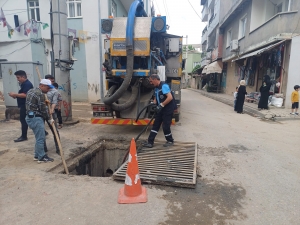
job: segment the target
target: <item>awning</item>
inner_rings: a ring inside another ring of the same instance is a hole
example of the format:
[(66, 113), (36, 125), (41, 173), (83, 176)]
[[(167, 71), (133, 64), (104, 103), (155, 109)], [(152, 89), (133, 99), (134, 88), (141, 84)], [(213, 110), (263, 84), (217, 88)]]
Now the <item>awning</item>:
[(277, 46), (286, 41), (287, 40), (283, 40), (281, 41), (276, 43), (272, 45), (270, 45), (268, 46), (255, 51), (244, 55), (236, 59), (232, 60), (232, 62), (242, 59), (247, 58), (251, 56), (258, 56), (262, 54), (264, 52), (272, 49)]
[(202, 74), (206, 74), (207, 72), (207, 66), (205, 66), (202, 71)]
[(212, 63), (207, 66), (207, 70), (206, 74), (217, 73), (222, 73), (223, 63), (220, 61), (216, 61)]

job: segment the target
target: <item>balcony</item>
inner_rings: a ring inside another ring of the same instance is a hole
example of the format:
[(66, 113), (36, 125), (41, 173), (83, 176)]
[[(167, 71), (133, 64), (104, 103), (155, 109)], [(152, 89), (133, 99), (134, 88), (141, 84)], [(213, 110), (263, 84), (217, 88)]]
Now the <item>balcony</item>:
[(209, 37), (214, 30), (218, 24), (219, 20), (218, 22), (218, 14), (214, 14), (209, 20), (208, 30), (207, 34), (208, 32), (208, 35)]
[(208, 0), (208, 8), (214, 7), (213, 6), (214, 2), (216, 1), (214, 0)]
[(208, 8), (204, 5), (201, 13), (202, 15), (202, 22), (207, 22), (208, 20)]
[[(298, 29), (297, 28), (297, 22), (300, 20), (298, 11), (292, 11), (288, 12), (285, 12), (279, 13), (274, 16), (264, 23), (257, 28), (253, 30), (249, 33), (249, 36), (247, 42), (245, 39), (245, 43), (244, 50), (248, 51), (252, 50), (251, 47), (256, 45), (257, 43), (261, 43), (265, 41), (269, 41), (273, 38), (274, 39), (275, 37), (280, 38), (284, 38), (285, 34), (291, 34), (300, 30)], [(241, 51), (243, 51), (243, 50), (242, 48)]]
[(207, 33), (208, 35), (207, 28), (208, 27), (205, 27), (202, 33), (201, 42), (202, 45), (206, 43), (207, 41), (208, 36)]

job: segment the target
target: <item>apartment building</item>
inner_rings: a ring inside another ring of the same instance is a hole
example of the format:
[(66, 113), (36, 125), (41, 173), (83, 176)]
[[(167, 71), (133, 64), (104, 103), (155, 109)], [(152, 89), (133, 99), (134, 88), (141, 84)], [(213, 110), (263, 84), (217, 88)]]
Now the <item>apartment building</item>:
[(203, 74), (205, 74), (205, 78), (208, 82), (208, 91), (215, 91), (219, 92), (221, 89), (225, 88), (223, 69), (222, 57), (223, 43), (223, 37), (221, 32), (220, 34), (219, 23), (220, 25), (221, 8), (223, 7), (224, 1), (222, 0), (201, 0), (200, 4), (203, 6), (202, 11), (202, 22), (207, 22), (207, 26), (203, 29), (202, 33), (201, 42), (203, 51), (201, 65), (203, 69)]
[(299, 22), (300, 18), (300, 1), (292, 0), (222, 0), (222, 3), (218, 28), (223, 40), (222, 52), (223, 72), (226, 78), (226, 85), (223, 91), (228, 94), (232, 94), (241, 79), (246, 79), (247, 92), (258, 92), (261, 85), (264, 75), (269, 75), (272, 80), (276, 80), (277, 84), (272, 86), (271, 91), (272, 94), (282, 94), (285, 98), (284, 104), (286, 108), (291, 106), (290, 95), (293, 90), (293, 86), (300, 83), (300, 78), (299, 74), (300, 66), (298, 62), (298, 53), (300, 42), (299, 34), (300, 30)]
[[(66, 0), (68, 20), (68, 34), (73, 43), (70, 47), (70, 57), (76, 60), (70, 73), (71, 77), (70, 84), (73, 101), (87, 101), (91, 102), (96, 101), (100, 98), (100, 82), (100, 75), (102, 72), (102, 65), (100, 65), (100, 55), (104, 55), (104, 44), (99, 48), (99, 38), (103, 44), (108, 35), (99, 32), (99, 21), (110, 16), (115, 17), (126, 17), (130, 6), (133, 0), (91, 0), (87, 1), (79, 0)], [(3, 26), (3, 22), (0, 22), (0, 68), (1, 66), (1, 61), (14, 62), (38, 62), (43, 64), (43, 74), (51, 73), (51, 59), (50, 54), (52, 50), (51, 42), (50, 21), (50, 0), (0, 0), (0, 7), (3, 11), (7, 22), (14, 31), (8, 35), (8, 28)], [(151, 4), (150, 0), (144, 0), (145, 11), (150, 17), (151, 13)], [(31, 32), (25, 35), (25, 26), (28, 21), (30, 21)], [(0, 91), (3, 92), (3, 85), (0, 71)], [(100, 14), (98, 10), (98, 3), (100, 3)], [(59, 87), (60, 91), (63, 91), (64, 87)], [(36, 21), (33, 28), (32, 21)], [(58, 26), (58, 24), (53, 24), (53, 26)]]

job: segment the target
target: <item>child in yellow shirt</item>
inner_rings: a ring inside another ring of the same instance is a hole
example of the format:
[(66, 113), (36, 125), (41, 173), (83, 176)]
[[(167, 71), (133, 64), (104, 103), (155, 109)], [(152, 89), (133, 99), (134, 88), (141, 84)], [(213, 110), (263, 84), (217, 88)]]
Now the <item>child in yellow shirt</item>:
[(299, 93), (298, 93), (300, 85), (299, 87), (299, 85), (295, 85), (294, 88), (294, 90), (291, 95), (292, 108), (292, 112), (289, 114), (294, 115), (299, 115), (297, 111), (298, 111), (299, 105)]

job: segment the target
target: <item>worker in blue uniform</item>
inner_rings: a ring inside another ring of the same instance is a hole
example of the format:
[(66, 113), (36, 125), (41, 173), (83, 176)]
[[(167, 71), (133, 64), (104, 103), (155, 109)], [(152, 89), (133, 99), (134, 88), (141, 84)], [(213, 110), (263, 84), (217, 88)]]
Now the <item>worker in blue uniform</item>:
[(147, 142), (143, 144), (144, 147), (153, 148), (155, 138), (159, 130), (162, 124), (163, 131), (165, 136), (166, 142), (163, 146), (166, 147), (174, 145), (174, 140), (170, 128), (172, 120), (174, 110), (176, 109), (176, 104), (170, 89), (169, 85), (161, 81), (159, 76), (153, 73), (149, 78), (150, 83), (155, 87), (155, 94), (153, 103), (157, 105), (155, 111), (156, 111), (155, 120), (149, 136)]

